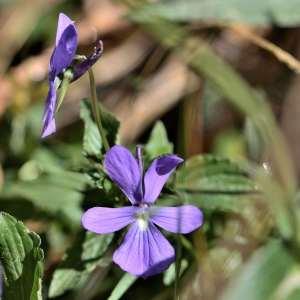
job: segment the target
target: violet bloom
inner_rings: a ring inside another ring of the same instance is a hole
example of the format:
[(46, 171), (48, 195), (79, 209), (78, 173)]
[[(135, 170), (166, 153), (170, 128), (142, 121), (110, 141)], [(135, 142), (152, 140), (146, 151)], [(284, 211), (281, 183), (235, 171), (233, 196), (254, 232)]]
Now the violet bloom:
[(50, 135), (56, 131), (55, 114), (57, 103), (57, 89), (59, 88), (60, 78), (66, 70), (66, 69), (71, 68), (72, 77), (69, 81), (74, 81), (85, 73), (99, 58), (102, 52), (102, 42), (98, 40), (98, 44), (93, 53), (81, 62), (74, 61), (75, 56), (78, 44), (78, 37), (77, 30), (72, 20), (62, 13), (60, 13), (58, 22), (55, 46), (49, 64), (49, 89), (47, 97), (43, 119), (42, 138)]
[(108, 234), (119, 230), (129, 225), (129, 229), (121, 245), (113, 254), (113, 261), (117, 264), (124, 270), (134, 275), (146, 277), (162, 272), (174, 261), (175, 257), (174, 249), (164, 236), (158, 230), (157, 226), (174, 233), (189, 233), (200, 227), (203, 222), (203, 214), (197, 207), (190, 205), (185, 205), (177, 207), (162, 207), (154, 206), (154, 202), (158, 197), (164, 185), (172, 173), (183, 160), (179, 157), (175, 155), (166, 155), (156, 158), (144, 174), (140, 148), (137, 148), (137, 159), (132, 155), (129, 150), (122, 146), (114, 146), (107, 153), (105, 157), (104, 164), (105, 169), (110, 178), (116, 183), (133, 205), (119, 208), (95, 207), (90, 209), (85, 212), (82, 218), (83, 227), (88, 230), (98, 234)]

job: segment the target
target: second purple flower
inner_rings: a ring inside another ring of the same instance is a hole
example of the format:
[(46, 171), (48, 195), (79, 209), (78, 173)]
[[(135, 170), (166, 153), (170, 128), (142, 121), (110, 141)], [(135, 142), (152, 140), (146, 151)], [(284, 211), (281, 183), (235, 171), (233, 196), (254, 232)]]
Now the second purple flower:
[(129, 150), (122, 146), (114, 146), (107, 153), (104, 162), (105, 169), (110, 178), (115, 182), (133, 205), (119, 208), (95, 207), (90, 209), (85, 212), (82, 218), (83, 227), (90, 231), (99, 234), (108, 234), (119, 230), (130, 225), (127, 233), (121, 245), (113, 254), (113, 261), (117, 264), (124, 270), (134, 275), (146, 277), (162, 272), (175, 260), (175, 253), (174, 249), (168, 241), (160, 232), (157, 227), (158, 226), (170, 232), (187, 234), (195, 230), (201, 226), (203, 222), (203, 214), (197, 207), (190, 205), (185, 205), (177, 207), (163, 207), (155, 206), (154, 203), (158, 197), (164, 185), (172, 173), (183, 160), (179, 157), (175, 155), (166, 155), (156, 158), (144, 174), (141, 150), (138, 146), (136, 158), (131, 154)]
[(55, 47), (52, 53), (49, 65), (49, 72), (48, 76), (49, 80), (49, 89), (46, 101), (43, 119), (42, 138), (47, 137), (56, 131), (55, 114), (57, 103), (57, 90), (59, 87), (60, 76), (61, 77), (67, 68), (72, 68), (72, 77), (71, 82), (77, 79), (81, 76), (97, 61), (101, 54), (103, 49), (102, 42), (99, 40), (94, 52), (82, 61), (76, 63), (74, 60), (78, 44), (78, 37), (77, 30), (72, 20), (62, 13), (60, 13), (57, 27)]

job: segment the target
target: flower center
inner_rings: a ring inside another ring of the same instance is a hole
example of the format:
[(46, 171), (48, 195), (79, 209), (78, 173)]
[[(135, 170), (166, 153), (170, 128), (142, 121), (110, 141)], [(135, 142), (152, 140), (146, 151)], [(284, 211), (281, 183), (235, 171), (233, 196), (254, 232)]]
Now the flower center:
[(137, 219), (137, 223), (139, 227), (140, 230), (143, 231), (147, 230), (148, 226), (148, 220), (138, 217)]
[(138, 212), (136, 213), (136, 217), (137, 223), (139, 227), (140, 230), (143, 231), (147, 230), (149, 223), (149, 216), (150, 218), (149, 210), (149, 206), (146, 204), (140, 204), (139, 206), (140, 208)]

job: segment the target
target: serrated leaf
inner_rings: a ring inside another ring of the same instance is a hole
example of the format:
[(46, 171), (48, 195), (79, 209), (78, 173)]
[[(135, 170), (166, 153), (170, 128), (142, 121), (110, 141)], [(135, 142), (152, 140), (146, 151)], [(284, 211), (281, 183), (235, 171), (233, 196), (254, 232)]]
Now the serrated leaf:
[(120, 122), (117, 120), (115, 116), (105, 109), (103, 109), (105, 108), (101, 105), (98, 106), (101, 108), (101, 114), (104, 130), (106, 134), (107, 139), (110, 145), (114, 145), (115, 144), (117, 140), (118, 132), (120, 126)]
[(171, 206), (182, 205), (182, 203), (186, 203), (195, 205), (204, 210), (211, 211), (215, 211), (227, 213), (232, 212), (236, 213), (240, 213), (248, 205), (257, 199), (254, 196), (253, 198), (248, 195), (239, 195), (225, 194), (203, 193), (180, 193), (180, 196), (176, 197), (164, 197), (159, 200), (163, 205), (167, 206)]
[(87, 231), (85, 240), (83, 244), (83, 250), (81, 256), (81, 257), (83, 261), (88, 260), (97, 259), (103, 255), (112, 241), (114, 235), (110, 234), (104, 235), (98, 235)]
[[(80, 116), (84, 123), (83, 149), (84, 153), (88, 156), (92, 157), (98, 160), (101, 157), (103, 144), (96, 124), (93, 119), (93, 115), (91, 110), (91, 106), (88, 100), (84, 99), (81, 103), (80, 110)], [(107, 112), (102, 106), (100, 111), (102, 123), (107, 139), (110, 145), (113, 145), (116, 141), (118, 131), (119, 127), (119, 122), (112, 114)], [(99, 107), (100, 110), (100, 104)]]
[(40, 246), (41, 241), (38, 235), (32, 232), (29, 232), (22, 222), (18, 221), (13, 217), (5, 213), (0, 213), (0, 255), (3, 268), (4, 284), (4, 291), (3, 300), (41, 300), (41, 284), (43, 269), (43, 252)]
[(137, 279), (137, 277), (132, 275), (128, 273), (125, 273), (113, 290), (110, 296), (109, 296), (108, 300), (119, 300), (134, 283)]
[(104, 256), (113, 238), (113, 234), (105, 235), (97, 235), (88, 231), (83, 238), (79, 237), (78, 239), (70, 249), (67, 255), (59, 268), (55, 271), (50, 285), (49, 294), (50, 299), (63, 295), (66, 291), (74, 291), (78, 290), (86, 285), (93, 271), (99, 266), (106, 267), (110, 265), (110, 260), (105, 259)]
[(65, 293), (66, 291), (74, 289), (80, 280), (82, 275), (82, 272), (74, 269), (62, 268), (61, 269), (57, 269), (54, 273), (51, 283), (49, 291), (49, 297), (52, 298), (59, 296)]
[(275, 24), (281, 26), (297, 26), (300, 22), (300, 6), (299, 0), (290, 0), (287, 2), (280, 0), (267, 0), (263, 1), (257, 0), (248, 1), (240, 0), (187, 0), (168, 0), (146, 6), (140, 11), (135, 13), (134, 18), (138, 18), (142, 20), (147, 15), (153, 15), (176, 21), (203, 21), (216, 22), (225, 21), (247, 23), (257, 25), (264, 25)]
[(145, 146), (145, 150), (150, 159), (153, 159), (158, 156), (164, 154), (173, 153), (173, 144), (170, 142), (168, 140), (167, 132), (165, 128), (163, 123), (161, 121), (157, 121), (151, 132), (150, 137), (148, 141)]
[(101, 155), (102, 145), (101, 137), (100, 135), (97, 127), (93, 120), (91, 111), (90, 106), (87, 101), (83, 101), (81, 102), (80, 111), (80, 116), (81, 118), (84, 122), (84, 127), (83, 146), (83, 150), (86, 155), (89, 156), (99, 157)]
[(182, 168), (178, 170), (175, 185), (176, 189), (185, 190), (196, 192), (230, 193), (246, 193), (255, 192), (256, 188), (254, 183), (243, 169), (236, 163), (232, 162), (228, 159), (217, 157), (210, 155), (199, 155), (188, 160)]
[(247, 263), (245, 264), (237, 275), (229, 285), (225, 291), (221, 299), (224, 300), (241, 300), (239, 299), (248, 300), (271, 300), (274, 293), (285, 276), (295, 263), (293, 256), (288, 251), (279, 241), (270, 241), (266, 246), (256, 251)]

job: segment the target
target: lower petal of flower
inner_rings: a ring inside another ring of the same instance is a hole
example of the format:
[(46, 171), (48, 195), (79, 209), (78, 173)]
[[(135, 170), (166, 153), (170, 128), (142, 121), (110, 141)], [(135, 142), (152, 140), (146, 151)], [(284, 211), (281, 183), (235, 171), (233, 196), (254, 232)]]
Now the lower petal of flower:
[(138, 276), (147, 277), (164, 271), (175, 259), (175, 253), (173, 248), (167, 240), (159, 231), (153, 223), (149, 222), (148, 229), (146, 230), (140, 230), (138, 223), (136, 222), (131, 225), (128, 231), (121, 246), (114, 252), (113, 261), (117, 264), (124, 270), (134, 275)]
[(137, 208), (133, 206), (129, 206), (127, 207), (116, 208), (100, 207), (96, 207), (89, 209), (83, 214), (82, 219), (82, 224), (84, 228), (95, 233), (100, 234), (106, 234), (114, 232), (119, 230), (123, 228), (129, 224), (135, 221), (135, 213), (137, 210)]

